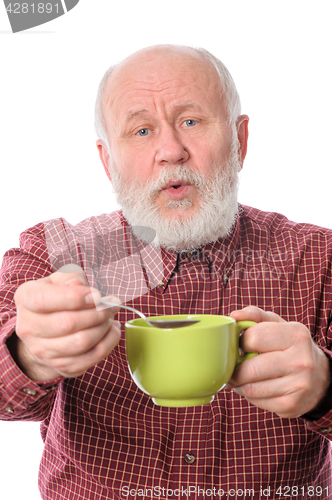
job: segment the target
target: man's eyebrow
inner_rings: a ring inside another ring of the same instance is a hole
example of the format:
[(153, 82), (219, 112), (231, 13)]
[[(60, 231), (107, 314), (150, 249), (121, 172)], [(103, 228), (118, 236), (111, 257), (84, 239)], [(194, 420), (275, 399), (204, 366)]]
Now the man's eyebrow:
[(186, 103), (181, 103), (174, 106), (176, 109), (181, 110), (192, 109), (196, 110), (201, 111), (201, 108), (197, 103), (193, 102), (184, 102)]
[[(193, 102), (185, 102), (183, 103), (177, 104), (173, 107), (178, 111), (184, 111), (188, 109), (193, 109), (201, 112), (201, 108), (197, 103)], [(149, 110), (145, 108), (141, 108), (143, 109), (135, 110), (129, 110), (129, 111), (126, 117), (126, 121), (128, 122), (138, 115), (149, 112)]]
[(133, 111), (129, 111), (126, 118), (126, 121), (129, 121), (136, 116), (140, 114), (148, 112), (148, 110), (144, 108), (139, 110)]

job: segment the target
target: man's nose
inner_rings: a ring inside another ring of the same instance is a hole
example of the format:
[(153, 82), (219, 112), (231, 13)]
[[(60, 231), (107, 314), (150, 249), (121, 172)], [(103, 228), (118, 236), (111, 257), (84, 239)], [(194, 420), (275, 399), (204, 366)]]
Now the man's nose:
[(169, 164), (171, 165), (180, 164), (185, 162), (189, 159), (189, 154), (178, 133), (170, 125), (162, 128), (162, 129), (159, 133), (157, 144), (157, 149), (155, 159), (157, 163), (165, 165)]

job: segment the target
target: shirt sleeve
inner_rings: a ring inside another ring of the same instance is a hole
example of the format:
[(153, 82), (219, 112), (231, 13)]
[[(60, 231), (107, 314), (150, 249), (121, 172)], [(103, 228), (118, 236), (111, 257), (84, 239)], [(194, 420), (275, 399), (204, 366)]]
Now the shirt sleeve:
[(19, 285), (26, 281), (38, 279), (47, 276), (53, 271), (47, 260), (47, 249), (39, 234), (40, 228), (37, 228), (36, 232), (32, 231), (23, 237), (24, 245), (19, 249), (12, 249), (5, 254), (0, 272), (0, 420), (23, 420), (40, 421), (45, 419), (51, 410), (55, 397), (57, 387), (62, 378), (46, 383), (32, 382), (18, 367), (11, 356), (6, 343), (9, 337), (15, 333), (16, 317), (16, 311), (14, 299), (15, 292)]
[(21, 420), (40, 421), (45, 419), (48, 415), (53, 405), (57, 387), (62, 378), (44, 383), (33, 382), (23, 373), (15, 363), (10, 354), (7, 347), (6, 342), (10, 335), (14, 334), (15, 318), (12, 318), (1, 331), (0, 342), (0, 420)]

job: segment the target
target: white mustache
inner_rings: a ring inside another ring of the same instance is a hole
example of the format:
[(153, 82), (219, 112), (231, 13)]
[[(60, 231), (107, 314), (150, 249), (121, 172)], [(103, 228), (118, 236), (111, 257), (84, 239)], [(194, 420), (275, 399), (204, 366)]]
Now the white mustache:
[(169, 182), (175, 179), (184, 182), (188, 183), (196, 187), (200, 188), (205, 186), (206, 182), (206, 178), (203, 174), (194, 172), (183, 165), (178, 167), (167, 168), (161, 172), (157, 180), (151, 181), (148, 186), (149, 192), (153, 195), (159, 192)]

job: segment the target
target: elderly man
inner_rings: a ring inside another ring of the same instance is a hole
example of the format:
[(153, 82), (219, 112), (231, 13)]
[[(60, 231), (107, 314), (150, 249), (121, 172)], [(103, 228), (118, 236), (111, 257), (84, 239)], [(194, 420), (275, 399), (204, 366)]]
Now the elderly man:
[[(43, 499), (168, 498), (213, 496), (217, 497), (328, 498), (332, 495), (330, 440), (332, 436), (331, 367), (332, 231), (312, 226), (295, 224), (280, 215), (237, 205), (238, 175), (246, 155), (249, 117), (240, 114), (240, 101), (232, 79), (222, 63), (205, 50), (174, 46), (156, 46), (139, 51), (109, 70), (101, 82), (96, 107), (99, 155), (123, 209), (119, 213), (90, 218), (73, 228), (61, 219), (35, 226), (21, 235), (21, 247), (6, 253), (1, 274), (0, 417), (9, 420), (40, 420), (45, 447), (40, 469), (40, 490)], [(112, 293), (149, 315), (184, 313), (228, 314), (239, 320), (257, 321), (242, 337), (242, 349), (261, 353), (238, 366), (228, 386), (208, 405), (183, 408), (158, 407), (134, 385), (128, 373), (122, 327), (133, 316), (127, 312), (97, 308), (101, 295)], [(153, 259), (158, 247), (137, 231), (137, 226), (155, 229), (160, 247), (158, 273)], [(58, 271), (68, 263), (80, 265), (85, 274)], [(130, 238), (138, 253), (123, 252)], [(144, 273), (134, 274), (140, 258), (145, 262)], [(141, 276), (156, 276), (153, 286)]]

